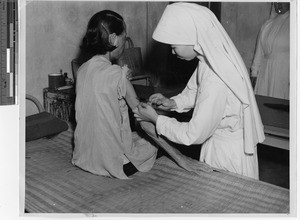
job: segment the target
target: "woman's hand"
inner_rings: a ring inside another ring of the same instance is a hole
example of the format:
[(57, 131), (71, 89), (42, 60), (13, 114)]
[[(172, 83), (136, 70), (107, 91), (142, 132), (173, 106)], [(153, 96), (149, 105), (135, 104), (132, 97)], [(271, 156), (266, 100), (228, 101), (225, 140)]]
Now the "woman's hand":
[(141, 102), (135, 109), (133, 109), (134, 116), (137, 120), (138, 121), (149, 121), (155, 124), (157, 120), (158, 116), (158, 115), (154, 109), (149, 105)]
[(161, 94), (159, 93), (158, 93), (151, 95), (149, 98), (149, 104), (153, 104), (157, 106), (157, 108), (163, 110), (167, 110), (176, 109), (177, 107), (176, 102), (174, 100), (167, 98)]

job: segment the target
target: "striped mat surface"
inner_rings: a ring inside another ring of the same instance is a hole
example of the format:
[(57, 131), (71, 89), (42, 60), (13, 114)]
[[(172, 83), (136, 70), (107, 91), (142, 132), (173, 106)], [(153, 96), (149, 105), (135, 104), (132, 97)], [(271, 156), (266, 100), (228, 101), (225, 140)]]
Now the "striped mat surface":
[(122, 180), (94, 175), (72, 165), (71, 161), (73, 144), (73, 131), (65, 131), (51, 140), (47, 139), (40, 139), (26, 143), (26, 168), (25, 191), (25, 210), (34, 213), (289, 213), (289, 190), (266, 183), (225, 172), (215, 172), (195, 174), (184, 170), (176, 165), (173, 161), (164, 156), (158, 159), (151, 171), (144, 173), (140, 172), (134, 175), (128, 180)]

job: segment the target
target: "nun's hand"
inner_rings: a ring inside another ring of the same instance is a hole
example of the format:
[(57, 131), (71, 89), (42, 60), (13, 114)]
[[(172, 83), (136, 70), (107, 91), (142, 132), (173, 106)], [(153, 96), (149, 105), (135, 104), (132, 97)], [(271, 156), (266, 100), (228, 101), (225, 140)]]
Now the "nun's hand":
[(155, 124), (157, 120), (158, 116), (158, 115), (154, 109), (149, 105), (145, 103), (141, 102), (137, 107), (138, 108), (133, 109), (134, 117), (135, 117), (137, 121), (149, 121)]
[(157, 108), (163, 110), (167, 110), (176, 109), (177, 107), (176, 102), (172, 99), (167, 98), (161, 94), (159, 93), (158, 93), (151, 95), (149, 98), (149, 102), (150, 104), (154, 104)]

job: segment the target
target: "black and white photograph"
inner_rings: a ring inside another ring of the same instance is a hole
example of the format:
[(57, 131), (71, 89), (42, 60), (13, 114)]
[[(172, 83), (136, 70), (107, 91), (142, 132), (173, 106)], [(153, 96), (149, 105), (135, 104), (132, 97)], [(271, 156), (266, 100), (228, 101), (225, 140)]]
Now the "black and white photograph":
[[(281, 1), (162, 1), (5, 0), (0, 0), (1, 38), (0, 143), (4, 150), (0, 165), (5, 173), (12, 175), (0, 185), (5, 197), (0, 204), (0, 211), (18, 218), (105, 217), (153, 218), (164, 217), (200, 218), (219, 217), (269, 217), (286, 218), (297, 217), (297, 99), (297, 70), (298, 2), (293, 0)], [(11, 194), (4, 187), (13, 188), (17, 191)], [(15, 204), (15, 208), (8, 208), (9, 204)]]

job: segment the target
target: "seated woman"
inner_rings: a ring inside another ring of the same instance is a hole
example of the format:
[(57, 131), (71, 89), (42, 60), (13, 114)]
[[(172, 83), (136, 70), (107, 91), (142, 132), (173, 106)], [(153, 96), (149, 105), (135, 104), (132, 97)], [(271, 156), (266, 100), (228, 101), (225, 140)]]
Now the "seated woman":
[(155, 161), (158, 149), (143, 139), (136, 133), (131, 131), (128, 112), (128, 106), (132, 109), (136, 108), (139, 103), (135, 92), (129, 80), (127, 79), (128, 69), (117, 65), (112, 65), (111, 61), (120, 57), (124, 50), (126, 34), (126, 26), (122, 17), (118, 14), (109, 10), (104, 10), (93, 15), (88, 24), (87, 31), (83, 39), (82, 48), (85, 52), (89, 53), (92, 58), (79, 67), (76, 83), (76, 101), (75, 105), (76, 113), (76, 125), (74, 141), (75, 145), (72, 162), (75, 165), (85, 170), (95, 174), (124, 179), (129, 178), (124, 172), (123, 167), (128, 167), (129, 164), (133, 164), (133, 167), (142, 172), (150, 171)]

